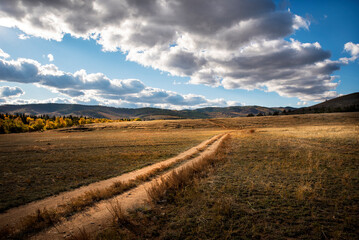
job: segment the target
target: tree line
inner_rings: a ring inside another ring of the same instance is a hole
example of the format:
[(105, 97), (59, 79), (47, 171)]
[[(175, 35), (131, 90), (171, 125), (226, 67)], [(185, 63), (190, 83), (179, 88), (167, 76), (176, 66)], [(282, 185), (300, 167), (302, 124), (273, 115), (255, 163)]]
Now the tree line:
[(0, 134), (39, 131), (61, 128), (94, 123), (102, 123), (118, 121), (141, 121), (141, 118), (131, 119), (123, 119), (113, 120), (102, 118), (91, 118), (84, 116), (79, 116), (81, 117), (71, 115), (67, 116), (59, 116), (39, 115), (40, 116), (33, 115), (29, 115), (22, 113), (10, 114), (6, 113), (4, 114), (0, 114)]
[(269, 112), (267, 114), (263, 112), (259, 112), (259, 113), (255, 115), (256, 114), (250, 113), (246, 116), (248, 117), (261, 116), (270, 116), (287, 115), (291, 114), (294, 112), (290, 109), (286, 110), (284, 109), (283, 111), (279, 111)]

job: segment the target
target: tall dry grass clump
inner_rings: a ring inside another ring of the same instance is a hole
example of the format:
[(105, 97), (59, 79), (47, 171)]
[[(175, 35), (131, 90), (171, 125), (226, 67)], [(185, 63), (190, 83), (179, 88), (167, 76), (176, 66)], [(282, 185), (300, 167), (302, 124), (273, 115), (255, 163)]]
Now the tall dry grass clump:
[(198, 178), (206, 174), (207, 170), (214, 167), (217, 164), (224, 161), (227, 153), (228, 153), (228, 148), (226, 142), (230, 139), (228, 134), (222, 141), (219, 146), (216, 152), (211, 155), (207, 155), (192, 165), (181, 169), (177, 171), (173, 171), (168, 177), (161, 178), (160, 180), (155, 182), (147, 191), (150, 200), (154, 203), (159, 202), (168, 192), (173, 191), (179, 191), (185, 186), (191, 183), (194, 178)]

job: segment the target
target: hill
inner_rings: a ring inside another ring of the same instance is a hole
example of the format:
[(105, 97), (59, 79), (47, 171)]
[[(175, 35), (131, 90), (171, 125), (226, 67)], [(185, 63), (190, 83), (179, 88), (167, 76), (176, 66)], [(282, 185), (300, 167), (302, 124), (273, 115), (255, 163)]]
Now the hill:
[(8, 114), (25, 113), (31, 115), (40, 115), (61, 116), (67, 115), (80, 116), (84, 116), (96, 118), (107, 118), (111, 119), (128, 118), (140, 118), (145, 120), (166, 119), (192, 119), (215, 118), (227, 118), (245, 116), (251, 113), (255, 115), (260, 113), (268, 115), (270, 113), (283, 111), (284, 109), (289, 110), (295, 109), (289, 107), (283, 108), (269, 108), (257, 106), (246, 106), (224, 107), (225, 108), (217, 107), (211, 107), (192, 110), (181, 110), (181, 111), (153, 108), (141, 108), (135, 109), (100, 106), (93, 106), (74, 104), (61, 104), (49, 103), (47, 104), (38, 104), (16, 105), (4, 105), (0, 106), (0, 113), (10, 113)]
[(10, 113), (8, 114), (25, 113), (31, 115), (40, 115), (61, 116), (67, 115), (80, 116), (84, 116), (96, 118), (107, 118), (111, 119), (130, 118), (140, 118), (144, 120), (169, 119), (193, 119), (216, 118), (222, 118), (243, 117), (249, 114), (257, 115), (258, 114), (268, 115), (277, 112), (283, 112), (284, 110), (288, 113), (293, 114), (318, 113), (343, 112), (348, 112), (359, 111), (359, 92), (335, 98), (313, 106), (296, 109), (291, 107), (275, 107), (271, 108), (259, 106), (243, 106), (221, 107), (213, 107), (201, 108), (193, 110), (174, 110), (154, 108), (140, 108), (136, 109), (108, 107), (104, 106), (94, 106), (74, 104), (58, 104), (54, 103), (42, 104), (12, 105), (0, 105), (0, 113)]
[(354, 93), (342, 96), (332, 99), (326, 101), (309, 107), (300, 108), (293, 111), (292, 112), (293, 114), (314, 113), (320, 113), (341, 112), (350, 112), (359, 111), (359, 92), (355, 92), (357, 93)]

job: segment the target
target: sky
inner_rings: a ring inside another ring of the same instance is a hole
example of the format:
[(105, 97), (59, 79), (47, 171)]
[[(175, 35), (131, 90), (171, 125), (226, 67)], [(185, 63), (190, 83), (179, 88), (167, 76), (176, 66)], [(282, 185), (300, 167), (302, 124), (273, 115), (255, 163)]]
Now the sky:
[(143, 107), (152, 107), (174, 109), (190, 109), (214, 106), (219, 107), (249, 105), (272, 107), (287, 106), (298, 107), (307, 106), (342, 95), (359, 91), (359, 27), (359, 0), (315, 0), (223, 0), (56, 0), (0, 0), (0, 104), (57, 103), (72, 103), (134, 108)]

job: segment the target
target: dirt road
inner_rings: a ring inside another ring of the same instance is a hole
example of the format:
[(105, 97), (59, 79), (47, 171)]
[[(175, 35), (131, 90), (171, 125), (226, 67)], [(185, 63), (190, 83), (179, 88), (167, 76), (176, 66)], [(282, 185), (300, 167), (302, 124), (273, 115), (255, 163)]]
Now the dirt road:
[(194, 155), (198, 153), (203, 149), (204, 149), (210, 144), (220, 138), (223, 135), (217, 135), (208, 140), (203, 142), (197, 146), (190, 149), (174, 157), (158, 163), (124, 174), (120, 176), (109, 179), (102, 181), (93, 183), (89, 185), (78, 188), (71, 191), (64, 192), (58, 195), (50, 197), (8, 210), (4, 213), (0, 214), (0, 229), (6, 225), (14, 227), (20, 222), (22, 218), (34, 213), (39, 209), (52, 209), (56, 208), (61, 205), (66, 204), (69, 200), (73, 198), (78, 197), (89, 191), (106, 188), (112, 185), (113, 183), (121, 181), (121, 182), (125, 182), (136, 179), (137, 176), (143, 175), (150, 172), (154, 169), (158, 168), (164, 165), (168, 165), (185, 160)]
[[(167, 176), (173, 172), (192, 165), (192, 164), (206, 156), (213, 154), (218, 148), (221, 142), (226, 135), (215, 136), (216, 141), (206, 149), (198, 156), (186, 162), (178, 167), (163, 174), (148, 182), (146, 182), (133, 189), (115, 197), (109, 200), (106, 200), (99, 202), (94, 206), (81, 213), (77, 213), (69, 219), (47, 230), (40, 233), (31, 239), (63, 239), (79, 233), (81, 230), (85, 230), (87, 234), (91, 234), (109, 226), (112, 222), (112, 215), (111, 211), (112, 207), (118, 203), (125, 210), (132, 209), (141, 205), (148, 200), (146, 189), (150, 187), (157, 181), (161, 181), (161, 178)], [(206, 142), (204, 142), (202, 146), (206, 144)]]

